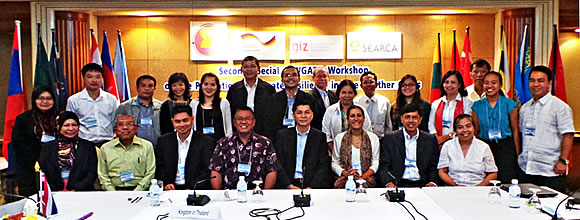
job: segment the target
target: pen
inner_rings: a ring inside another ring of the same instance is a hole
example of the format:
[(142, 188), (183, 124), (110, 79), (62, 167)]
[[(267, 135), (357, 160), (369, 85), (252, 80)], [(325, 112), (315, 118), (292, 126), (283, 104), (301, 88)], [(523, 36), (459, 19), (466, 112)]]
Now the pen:
[(92, 216), (94, 213), (95, 212), (90, 212), (85, 215), (79, 218), (78, 220), (85, 220)]

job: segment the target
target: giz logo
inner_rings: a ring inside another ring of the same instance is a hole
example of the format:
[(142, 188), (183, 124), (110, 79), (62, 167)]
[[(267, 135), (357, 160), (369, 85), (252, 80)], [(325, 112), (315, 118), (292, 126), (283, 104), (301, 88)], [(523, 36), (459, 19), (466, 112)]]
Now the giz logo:
[(357, 41), (353, 41), (350, 43), (350, 47), (351, 51), (356, 52), (360, 51), (360, 43)]
[(194, 36), (194, 44), (196, 49), (201, 55), (210, 56), (216, 53), (215, 49), (212, 49), (212, 41), (216, 31), (215, 29), (215, 25), (213, 24), (208, 23), (200, 26), (200, 27)]
[(293, 53), (295, 54), (305, 51), (303, 52), (309, 51), (308, 48), (308, 44), (309, 43), (300, 41), (301, 42), (295, 43), (292, 46)]

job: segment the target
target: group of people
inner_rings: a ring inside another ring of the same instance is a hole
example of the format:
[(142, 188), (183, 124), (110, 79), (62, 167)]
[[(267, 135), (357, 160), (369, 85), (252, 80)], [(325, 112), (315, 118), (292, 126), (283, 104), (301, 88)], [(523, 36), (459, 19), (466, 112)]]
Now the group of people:
[(574, 130), (571, 107), (549, 93), (553, 73), (546, 66), (535, 66), (530, 73), (529, 86), (534, 98), (520, 106), (502, 91), (502, 75), (493, 71), (486, 60), (477, 60), (471, 65), (470, 72), (474, 84), (466, 88), (461, 73), (455, 70), (448, 71), (442, 78), (441, 98), (431, 103), (421, 99), (418, 80), (412, 75), (404, 75), (399, 82), (396, 101), (391, 104), (388, 98), (376, 93), (378, 75), (369, 71), (360, 75), (360, 86), (364, 93), (357, 97), (357, 86), (352, 80), (344, 79), (338, 85), (336, 93), (328, 89), (328, 71), (323, 67), (316, 68), (312, 76), (315, 86), (309, 94), (299, 88), (300, 74), (296, 67), (288, 66), (283, 69), (280, 78), (285, 87), (277, 93), (272, 85), (259, 78), (260, 66), (256, 57), (248, 56), (240, 63), (244, 78), (229, 88), (226, 99), (221, 99), (219, 77), (209, 72), (202, 76), (198, 99), (191, 99), (189, 81), (184, 73), (174, 73), (169, 78), (169, 100), (162, 102), (153, 97), (157, 82), (152, 75), (140, 75), (136, 81), (137, 96), (120, 104), (114, 96), (102, 90), (103, 70), (98, 64), (87, 64), (81, 69), (86, 88), (69, 98), (65, 112), (55, 112), (53, 92), (47, 88), (36, 88), (32, 94), (32, 109), (17, 117), (14, 128), (12, 142), (18, 175), (19, 194), (26, 195), (36, 194), (34, 168), (37, 161), (54, 191), (123, 190), (146, 190), (153, 178), (163, 181), (165, 190), (200, 189), (234, 189), (240, 176), (244, 176), (250, 187), (263, 182), (263, 188), (343, 188), (349, 176), (362, 180), (369, 187), (477, 186), (489, 185), (490, 180), (498, 179), (505, 183), (517, 177), (522, 182), (548, 186), (561, 191), (565, 191), (566, 173)]

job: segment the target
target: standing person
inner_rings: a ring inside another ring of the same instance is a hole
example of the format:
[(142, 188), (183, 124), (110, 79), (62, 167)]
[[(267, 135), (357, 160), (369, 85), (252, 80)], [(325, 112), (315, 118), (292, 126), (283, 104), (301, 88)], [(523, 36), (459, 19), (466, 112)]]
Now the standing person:
[(227, 95), (227, 99), (230, 103), (232, 118), (235, 114), (236, 109), (247, 106), (251, 108), (254, 113), (256, 122), (254, 131), (260, 134), (264, 134), (266, 129), (265, 122), (267, 115), (267, 109), (271, 107), (271, 103), (268, 103), (269, 97), (276, 93), (274, 87), (270, 84), (257, 77), (260, 71), (260, 67), (258, 59), (252, 56), (247, 56), (242, 60), (241, 65), (242, 65), (241, 70), (245, 78), (233, 84), (229, 89)]
[(125, 114), (131, 115), (132, 117), (136, 119), (139, 129), (137, 133), (138, 137), (145, 139), (152, 143), (155, 148), (157, 143), (157, 139), (160, 135), (160, 123), (159, 118), (160, 108), (162, 104), (159, 100), (153, 98), (156, 85), (156, 79), (150, 75), (141, 75), (136, 79), (137, 96), (130, 99), (121, 104), (116, 111), (116, 115)]
[(522, 183), (533, 183), (537, 185), (549, 187), (564, 193), (566, 189), (566, 177), (568, 169), (569, 158), (572, 147), (574, 133), (575, 131), (574, 127), (572, 110), (565, 102), (550, 94), (553, 77), (552, 71), (547, 66), (535, 66), (531, 71), (529, 79), (529, 88), (534, 98), (523, 104), (520, 110), (519, 126), (523, 136), (522, 146), (523, 152), (519, 155), (518, 160), (520, 171), (518, 176)]
[(376, 74), (369, 71), (364, 73), (360, 77), (360, 82), (364, 91), (363, 95), (359, 96), (354, 99), (354, 102), (360, 105), (365, 108), (369, 115), (371, 123), (372, 129), (370, 131), (377, 135), (381, 140), (385, 133), (392, 131), (392, 126), (390, 114), (391, 108), (389, 99), (384, 96), (375, 93), (376, 91), (378, 78)]
[(315, 88), (311, 90), (310, 94), (314, 96), (315, 101), (313, 104), (313, 109), (316, 109), (312, 123), (312, 127), (322, 130), (322, 123), (323, 117), (327, 108), (332, 105), (338, 102), (338, 97), (336, 93), (328, 89), (327, 90), (329, 75), (327, 69), (324, 67), (316, 67), (313, 72), (313, 80)]
[(232, 126), (230, 105), (228, 99), (221, 99), (219, 96), (221, 89), (220, 83), (218, 77), (212, 73), (205, 73), (201, 78), (201, 82), (199, 99), (191, 102), (190, 104), (195, 120), (193, 125), (195, 130), (212, 137), (216, 141), (226, 136), (230, 136), (232, 133)]
[(173, 132), (174, 130), (173, 124), (171, 122), (171, 112), (174, 107), (180, 105), (190, 105), (191, 100), (190, 89), (190, 84), (187, 77), (184, 73), (179, 72), (175, 72), (170, 76), (168, 80), (169, 90), (169, 95), (168, 93), (169, 100), (165, 101), (161, 106), (159, 117), (160, 119), (160, 129), (161, 135)]
[(504, 183), (510, 183), (512, 179), (517, 178), (517, 157), (520, 153), (520, 138), (518, 122), (518, 111), (517, 104), (513, 100), (506, 97), (501, 89), (503, 80), (501, 75), (497, 72), (492, 71), (484, 75), (483, 84), (486, 96), (472, 104), (472, 110), (473, 120), (475, 124), (475, 131), (478, 131), (478, 137), (487, 143), (491, 149), (498, 169), (497, 179)]
[(473, 102), (485, 97), (485, 90), (483, 86), (483, 79), (486, 74), (491, 71), (491, 66), (485, 59), (479, 59), (475, 61), (470, 65), (470, 76), (473, 82), (473, 84), (465, 88), (468, 94), (468, 98)]
[(56, 112), (54, 104), (55, 97), (50, 88), (46, 87), (40, 87), (33, 90), (32, 95), (32, 109), (25, 112), (17, 116), (15, 122), (12, 134), (12, 144), (14, 148), (14, 155), (16, 159), (17, 169), (17, 182), (19, 195), (29, 196), (39, 192), (34, 183), (38, 181), (35, 177), (35, 163), (39, 160), (41, 149), (41, 144), (55, 139), (56, 132)]
[(40, 168), (45, 174), (51, 190), (58, 191), (91, 191), (95, 190), (94, 185), (97, 175), (97, 156), (95, 144), (78, 137), (80, 122), (77, 115), (71, 112), (64, 111), (57, 117), (57, 128), (59, 131), (55, 140), (43, 144), (40, 155), (39, 164)]
[(79, 117), (81, 123), (79, 137), (94, 143), (99, 147), (106, 142), (114, 139), (113, 129), (115, 121), (115, 112), (120, 102), (111, 94), (101, 89), (103, 82), (103, 70), (101, 66), (95, 63), (89, 63), (84, 66), (81, 71), (85, 85), (85, 89), (80, 92), (73, 95), (68, 99), (66, 110), (73, 112)]
[[(413, 103), (418, 105), (420, 111), (422, 115), (420, 116), (424, 119), (428, 119), (430, 114), (431, 108), (431, 104), (421, 98), (420, 87), (418, 82), (415, 76), (408, 74), (403, 76), (398, 83), (397, 95), (396, 102), (392, 104), (391, 111), (392, 131), (404, 129), (403, 128), (400, 118), (401, 114), (400, 113), (405, 105)], [(422, 120), (420, 126), (419, 124), (419, 129), (426, 132), (429, 132), (428, 124), (428, 120)]]
[(463, 79), (460, 72), (456, 70), (450, 70), (443, 76), (441, 86), (444, 89), (440, 92), (442, 97), (433, 102), (431, 106), (431, 110), (429, 118), (429, 132), (437, 137), (438, 143), (442, 144), (446, 141), (451, 139), (454, 135), (453, 128), (453, 121), (455, 117), (461, 114), (471, 114), (471, 109), (472, 101), (466, 97), (467, 93), (464, 86)]
[[(340, 82), (337, 88), (337, 92), (339, 96), (340, 101), (328, 107), (325, 113), (323, 120), (323, 126), (322, 131), (326, 134), (328, 147), (330, 153), (334, 152), (334, 141), (337, 135), (347, 130), (349, 125), (348, 126), (347, 112), (348, 108), (353, 105), (359, 105), (352, 101), (357, 94), (356, 86), (352, 80), (346, 79)], [(371, 122), (366, 112), (363, 108), (364, 117), (364, 121), (363, 128), (368, 131), (372, 130)]]

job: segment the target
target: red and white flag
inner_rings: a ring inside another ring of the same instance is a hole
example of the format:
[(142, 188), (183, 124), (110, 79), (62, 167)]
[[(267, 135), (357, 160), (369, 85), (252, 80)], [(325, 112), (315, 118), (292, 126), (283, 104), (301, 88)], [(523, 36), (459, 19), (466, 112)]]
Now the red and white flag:
[(99, 50), (98, 45), (93, 29), (90, 29), (91, 35), (91, 42), (90, 59), (90, 63), (96, 63), (100, 65), (102, 65), (101, 56)]

